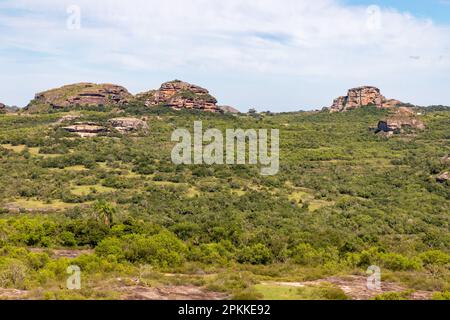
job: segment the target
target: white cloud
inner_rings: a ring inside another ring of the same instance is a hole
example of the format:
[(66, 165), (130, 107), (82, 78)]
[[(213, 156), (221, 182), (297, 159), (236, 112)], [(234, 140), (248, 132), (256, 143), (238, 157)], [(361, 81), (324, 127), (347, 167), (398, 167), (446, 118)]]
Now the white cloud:
[[(108, 81), (108, 77), (136, 91), (148, 89), (158, 76), (185, 75), (197, 79), (204, 79), (201, 84), (211, 87), (224, 103), (234, 103), (244, 109), (251, 103), (263, 107), (295, 108), (302, 106), (320, 107), (329, 103), (335, 94), (343, 94), (347, 86), (367, 84), (378, 85), (396, 97), (421, 104), (450, 103), (450, 93), (446, 93), (441, 80), (447, 80), (450, 69), (450, 30), (448, 26), (435, 25), (429, 20), (420, 20), (410, 15), (388, 9), (374, 10), (366, 7), (344, 6), (333, 0), (302, 1), (298, 0), (177, 0), (155, 1), (133, 0), (129, 1), (109, 0), (98, 1), (78, 0), (6, 0), (0, 3), (0, 30), (8, 30), (0, 34), (1, 68), (6, 71), (3, 87), (13, 86), (19, 72), (29, 81), (37, 80), (37, 84), (28, 86), (43, 90), (45, 85), (59, 85), (64, 80)], [(81, 7), (81, 29), (71, 31), (66, 28), (66, 8), (73, 3)], [(21, 103), (29, 99), (30, 93), (14, 88), (5, 96)], [(233, 88), (242, 92), (224, 92), (231, 85), (223, 85), (221, 77), (241, 80)], [(267, 88), (270, 82), (273, 94), (258, 94)], [(418, 85), (427, 95), (418, 96)], [(24, 50), (28, 52), (17, 56), (15, 50)], [(310, 95), (299, 93), (303, 89), (310, 91)], [(159, 82), (171, 79), (159, 78)], [(299, 83), (296, 89), (293, 81)]]

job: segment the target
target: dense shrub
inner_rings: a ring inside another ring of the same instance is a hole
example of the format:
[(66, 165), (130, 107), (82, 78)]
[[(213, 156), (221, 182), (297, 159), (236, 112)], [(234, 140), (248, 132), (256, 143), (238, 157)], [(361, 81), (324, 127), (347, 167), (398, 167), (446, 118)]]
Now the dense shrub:
[(308, 244), (300, 244), (295, 247), (291, 249), (289, 254), (293, 261), (294, 262), (301, 265), (309, 265), (314, 266), (323, 265), (327, 263), (331, 263), (339, 261), (339, 255), (337, 249), (332, 247), (316, 249)]
[(263, 244), (260, 243), (255, 245), (247, 247), (242, 248), (238, 253), (237, 259), (239, 263), (262, 264), (266, 264), (271, 263), (273, 259), (273, 255), (270, 249)]
[(137, 235), (128, 235), (121, 238), (109, 238), (104, 240), (96, 247), (96, 251), (99, 255), (104, 256), (113, 257), (118, 260), (124, 260), (134, 262), (148, 263), (156, 266), (165, 267), (170, 266), (172, 267), (181, 265), (185, 260), (187, 252), (187, 246), (172, 233), (165, 231), (153, 236)]
[(422, 261), (425, 266), (433, 265), (440, 266), (445, 266), (449, 264), (450, 262), (450, 255), (447, 254), (439, 250), (435, 250), (431, 251), (428, 251), (419, 255), (419, 257)]
[(198, 261), (207, 264), (220, 265), (224, 265), (231, 261), (233, 256), (233, 245), (227, 241), (223, 241), (219, 243), (204, 244), (191, 248), (190, 259), (194, 261)]

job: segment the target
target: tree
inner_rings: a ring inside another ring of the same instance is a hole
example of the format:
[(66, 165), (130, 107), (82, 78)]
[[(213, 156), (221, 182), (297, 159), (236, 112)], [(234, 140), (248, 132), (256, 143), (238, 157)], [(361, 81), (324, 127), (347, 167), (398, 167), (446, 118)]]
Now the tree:
[(93, 207), (94, 211), (95, 218), (100, 222), (100, 221), (104, 222), (105, 225), (110, 226), (113, 222), (113, 216), (116, 212), (116, 208), (112, 205), (104, 200), (100, 200), (95, 203)]

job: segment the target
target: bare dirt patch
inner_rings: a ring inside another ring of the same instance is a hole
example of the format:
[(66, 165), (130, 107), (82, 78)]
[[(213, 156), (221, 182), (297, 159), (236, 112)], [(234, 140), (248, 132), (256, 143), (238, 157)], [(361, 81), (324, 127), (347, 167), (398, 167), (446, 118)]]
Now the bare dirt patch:
[(21, 300), (26, 299), (29, 293), (28, 291), (22, 290), (12, 289), (8, 289), (0, 288), (0, 300)]
[(28, 249), (32, 252), (37, 253), (48, 252), (52, 257), (57, 259), (62, 258), (66, 258), (73, 259), (78, 257), (81, 255), (86, 254), (90, 254), (94, 253), (94, 250), (84, 249), (76, 250), (78, 249), (54, 249), (34, 248), (33, 248)]

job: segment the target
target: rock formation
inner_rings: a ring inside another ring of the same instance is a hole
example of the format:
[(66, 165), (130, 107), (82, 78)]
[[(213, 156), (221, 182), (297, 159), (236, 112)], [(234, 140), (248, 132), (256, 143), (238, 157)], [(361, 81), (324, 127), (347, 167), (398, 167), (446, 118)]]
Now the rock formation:
[(231, 113), (236, 114), (241, 112), (233, 107), (229, 106), (219, 106), (220, 110), (225, 113)]
[(347, 96), (342, 96), (335, 99), (332, 106), (330, 108), (330, 112), (342, 112), (351, 110), (359, 108), (365, 106), (373, 105), (379, 108), (390, 108), (404, 104), (397, 100), (389, 100), (382, 96), (379, 88), (368, 86), (364, 86), (362, 87), (354, 88), (349, 90)]
[(137, 95), (137, 99), (143, 101), (147, 107), (160, 105), (172, 108), (176, 110), (189, 109), (193, 109), (211, 112), (220, 112), (220, 108), (216, 105), (217, 101), (214, 97), (210, 95), (208, 90), (201, 87), (178, 80), (163, 83), (159, 89), (150, 91)]
[(44, 112), (56, 109), (60, 109), (68, 107), (83, 106), (81, 107), (103, 105), (122, 106), (129, 102), (134, 97), (123, 87), (111, 84), (78, 83), (61, 87), (61, 88), (49, 90), (35, 95), (35, 99), (31, 101), (25, 109), (30, 112)]
[(69, 114), (62, 117), (58, 120), (57, 119), (56, 123), (59, 124), (66, 122), (70, 122), (78, 119), (81, 118), (81, 115), (77, 114)]
[[(97, 123), (93, 122), (78, 122), (73, 124), (73, 125), (62, 127), (63, 130), (79, 135), (81, 137), (94, 137), (102, 133), (110, 132), (112, 128), (116, 130), (122, 134), (127, 134), (132, 132), (141, 130), (147, 133), (149, 127), (146, 121), (140, 119), (134, 118), (128, 118), (125, 117), (121, 118), (115, 118), (108, 120), (109, 126), (103, 126)], [(79, 118), (81, 116), (73, 115), (69, 115), (61, 118), (57, 123), (61, 123), (74, 120)]]
[(0, 113), (14, 113), (19, 111), (19, 108), (16, 106), (9, 106), (2, 103), (0, 103)]
[(106, 127), (101, 126), (96, 123), (92, 122), (80, 122), (73, 125), (61, 128), (69, 132), (74, 133), (84, 138), (85, 137), (94, 137), (101, 133), (103, 133), (108, 131)]
[(110, 125), (116, 129), (118, 131), (123, 134), (130, 133), (128, 132), (143, 130), (141, 131), (147, 132), (149, 128), (148, 123), (140, 119), (134, 118), (115, 118), (109, 120)]
[(379, 132), (390, 133), (388, 132), (396, 133), (400, 133), (403, 129), (408, 128), (422, 130), (426, 128), (424, 123), (418, 119), (417, 120), (416, 114), (411, 108), (401, 107), (397, 109), (396, 108), (394, 113), (386, 119), (379, 122), (377, 129), (377, 133)]
[(444, 183), (448, 181), (450, 182), (450, 174), (449, 172), (445, 172), (441, 174), (436, 177), (436, 180), (441, 183)]

